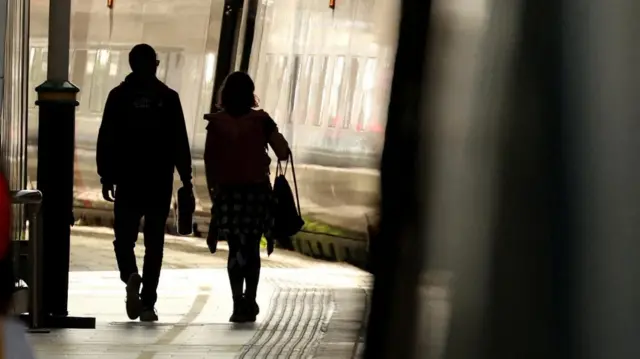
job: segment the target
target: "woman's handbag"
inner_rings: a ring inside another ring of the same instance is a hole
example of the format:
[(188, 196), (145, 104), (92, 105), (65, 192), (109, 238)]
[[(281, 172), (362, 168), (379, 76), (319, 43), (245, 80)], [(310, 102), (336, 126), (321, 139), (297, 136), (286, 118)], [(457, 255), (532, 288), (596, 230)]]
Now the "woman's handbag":
[[(288, 249), (292, 247), (290, 238), (301, 230), (304, 224), (301, 214), (297, 182), (293, 158), (291, 152), (283, 168), (280, 160), (277, 165), (273, 191), (275, 202), (273, 213), (274, 223), (271, 233), (273, 238), (282, 246)], [(286, 174), (289, 164), (290, 163), (295, 192), (295, 200), (290, 184), (286, 178)]]

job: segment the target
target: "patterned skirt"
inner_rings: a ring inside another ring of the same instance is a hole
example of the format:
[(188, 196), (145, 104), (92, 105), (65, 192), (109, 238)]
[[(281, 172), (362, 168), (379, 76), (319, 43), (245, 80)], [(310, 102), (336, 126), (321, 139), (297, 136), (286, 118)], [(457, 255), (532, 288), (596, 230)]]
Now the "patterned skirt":
[(272, 210), (274, 202), (271, 184), (267, 182), (258, 184), (238, 185), (222, 185), (215, 188), (212, 196), (213, 204), (210, 230), (216, 231), (217, 239), (226, 240), (237, 238), (255, 238), (259, 240), (262, 236), (269, 237), (273, 224)]

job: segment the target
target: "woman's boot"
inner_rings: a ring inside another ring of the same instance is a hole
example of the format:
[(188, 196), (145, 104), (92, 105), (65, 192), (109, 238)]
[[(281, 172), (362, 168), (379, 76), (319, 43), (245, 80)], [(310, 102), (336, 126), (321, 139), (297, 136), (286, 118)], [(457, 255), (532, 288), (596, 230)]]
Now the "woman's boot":
[(233, 297), (233, 312), (229, 320), (230, 322), (235, 323), (242, 323), (247, 321), (246, 308), (245, 301), (243, 297)]
[(229, 265), (228, 271), (229, 279), (232, 293), (233, 303), (233, 312), (229, 320), (230, 322), (239, 323), (245, 321), (245, 302), (243, 294), (244, 278), (241, 268), (237, 265)]
[(259, 307), (256, 301), (258, 282), (259, 284), (260, 268), (259, 256), (258, 259), (254, 261), (249, 265), (245, 269), (245, 279), (246, 285), (245, 300), (246, 320), (249, 322), (255, 322), (256, 318), (259, 313)]

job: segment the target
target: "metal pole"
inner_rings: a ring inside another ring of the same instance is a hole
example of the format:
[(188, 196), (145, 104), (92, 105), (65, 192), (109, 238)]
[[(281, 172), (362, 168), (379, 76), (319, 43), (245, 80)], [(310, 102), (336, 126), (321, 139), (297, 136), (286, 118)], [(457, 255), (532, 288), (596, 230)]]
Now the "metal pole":
[(38, 93), (39, 119), (38, 150), (38, 189), (42, 191), (44, 198), (42, 205), (41, 225), (44, 237), (42, 245), (46, 254), (43, 259), (43, 296), (45, 314), (60, 317), (67, 317), (69, 259), (70, 251), (70, 227), (73, 222), (73, 190), (75, 130), (75, 108), (78, 104), (76, 98), (79, 89), (68, 81), (70, 32), (71, 8), (71, 0), (56, 0), (50, 2), (49, 12), (48, 77), (46, 82), (35, 88)]
[(241, 20), (243, 8), (243, 0), (225, 0), (224, 11), (220, 33), (220, 38), (218, 48), (218, 60), (216, 66), (214, 82), (213, 94), (211, 102), (211, 112), (215, 112), (218, 110), (217, 105), (217, 98), (219, 89), (226, 76), (230, 74), (234, 67), (236, 51), (238, 43), (239, 29), (241, 25)]
[(70, 36), (71, 6), (71, 0), (56, 0), (50, 1), (49, 14), (49, 33), (48, 56), (48, 80), (59, 82), (64, 82), (68, 80)]
[(48, 76), (47, 81), (37, 87), (39, 112), (38, 156), (38, 187), (42, 192), (44, 197), (36, 231), (43, 234), (43, 238), (37, 247), (38, 254), (42, 254), (42, 290), (40, 294), (42, 302), (42, 313), (47, 322), (47, 327), (76, 328), (95, 328), (95, 318), (87, 317), (68, 317), (68, 294), (71, 227), (74, 221), (73, 204), (75, 137), (75, 113), (78, 103), (76, 99), (79, 89), (68, 81), (71, 10), (71, 0), (51, 0), (49, 11), (49, 35)]
[[(21, 186), (18, 188), (27, 188), (27, 150), (28, 128), (28, 123), (29, 93), (34, 90), (30, 85), (30, 81), (22, 81), (22, 86), (21, 90), (22, 98), (22, 103), (21, 116), (22, 122), (20, 127), (21, 133), (20, 157), (22, 162), (22, 166), (20, 176)], [(22, 17), (22, 55), (22, 79), (29, 79), (30, 39), (30, 4), (31, 0), (23, 0)], [(24, 232), (24, 227), (20, 227), (20, 232)]]
[(29, 258), (29, 263), (31, 270), (29, 284), (29, 312), (30, 326), (32, 330), (39, 330), (43, 325), (43, 321), (42, 282), (42, 259), (41, 241), (42, 237), (40, 232), (39, 219), (40, 205), (42, 201), (42, 192), (35, 190), (23, 190), (12, 193), (12, 202), (15, 204), (22, 204), (29, 216), (29, 247), (30, 251)]
[(42, 327), (42, 285), (41, 281), (42, 269), (42, 264), (41, 237), (39, 232), (40, 228), (38, 224), (39, 220), (40, 203), (35, 203), (27, 207), (27, 211), (29, 215), (29, 233), (31, 266), (31, 284), (29, 294), (30, 294), (31, 320), (31, 329), (38, 329)]

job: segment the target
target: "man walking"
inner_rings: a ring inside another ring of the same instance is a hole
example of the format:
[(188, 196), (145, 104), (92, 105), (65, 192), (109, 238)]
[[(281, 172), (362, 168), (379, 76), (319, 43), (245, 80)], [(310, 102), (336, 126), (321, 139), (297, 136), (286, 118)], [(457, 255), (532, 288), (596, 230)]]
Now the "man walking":
[[(183, 112), (178, 94), (156, 78), (156, 71), (159, 64), (155, 50), (147, 44), (138, 44), (129, 53), (129, 61), (132, 71), (123, 82), (109, 93), (106, 103), (97, 141), (97, 168), (102, 184), (102, 193), (105, 200), (114, 202), (114, 248), (121, 280), (126, 283), (126, 307), (129, 318), (144, 321), (157, 321), (158, 317), (155, 308), (159, 279), (163, 256), (165, 226), (170, 208), (173, 189), (174, 167), (177, 169), (184, 187), (192, 192), (191, 175), (191, 160), (189, 142)], [(144, 219), (144, 238), (145, 252), (142, 278), (138, 272), (134, 249), (142, 216)]]

